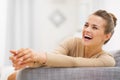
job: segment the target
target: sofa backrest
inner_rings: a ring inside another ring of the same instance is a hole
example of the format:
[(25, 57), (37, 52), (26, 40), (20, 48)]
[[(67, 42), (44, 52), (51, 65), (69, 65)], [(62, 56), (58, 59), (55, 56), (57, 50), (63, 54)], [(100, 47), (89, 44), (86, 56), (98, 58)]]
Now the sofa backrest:
[(120, 50), (113, 50), (115, 51), (110, 51), (110, 52), (113, 56), (115, 59), (116, 63), (116, 67), (120, 67)]

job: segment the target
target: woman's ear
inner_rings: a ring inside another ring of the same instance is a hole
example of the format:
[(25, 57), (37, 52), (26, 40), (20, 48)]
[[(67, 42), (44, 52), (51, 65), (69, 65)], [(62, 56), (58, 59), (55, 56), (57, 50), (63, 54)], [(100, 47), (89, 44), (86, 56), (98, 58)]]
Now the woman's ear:
[(111, 33), (107, 33), (109, 34), (106, 34), (105, 39), (105, 41), (109, 40), (111, 38), (112, 34)]

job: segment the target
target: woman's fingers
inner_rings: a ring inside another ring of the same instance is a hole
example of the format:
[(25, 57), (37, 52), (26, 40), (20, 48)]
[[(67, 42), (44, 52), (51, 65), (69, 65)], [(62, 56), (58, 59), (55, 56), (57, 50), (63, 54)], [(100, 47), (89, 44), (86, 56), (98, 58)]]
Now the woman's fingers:
[(30, 55), (26, 55), (26, 56), (23, 57), (25, 58), (21, 58), (18, 63), (18, 64), (22, 64), (20, 65), (24, 64), (32, 62), (31, 63), (33, 62), (33, 58), (30, 57)]
[(31, 50), (27, 48), (28, 49), (21, 49), (19, 50), (17, 56), (16, 54), (17, 59), (22, 58), (23, 56), (23, 59), (25, 55), (26, 57), (26, 55), (31, 53), (33, 51)]
[(31, 67), (31, 63), (26, 63), (24, 64), (19, 65), (15, 65), (14, 64), (15, 70), (17, 70), (25, 68)]
[(13, 64), (17, 63), (17, 61), (14, 56), (10, 56), (9, 59), (13, 62), (11, 63), (15, 63)]
[(17, 51), (15, 50), (10, 50), (10, 52), (14, 55), (18, 54), (17, 53)]
[(10, 59), (12, 61), (13, 65), (14, 66), (16, 70), (23, 68), (25, 68), (27, 66), (33, 67), (37, 67), (41, 65), (38, 63), (39, 64), (34, 64), (34, 63), (38, 58), (37, 59), (38, 56), (35, 52), (28, 48), (25, 49), (23, 48), (20, 49), (16, 51), (15, 50), (11, 50), (9, 51), (15, 55), (13, 55), (11, 56)]
[(29, 62), (33, 62), (31, 61), (35, 59), (33, 59), (34, 55), (33, 51), (30, 49), (22, 49), (24, 48), (20, 49), (21, 50), (17, 51), (18, 52), (17, 55), (10, 57), (10, 58), (14, 64), (24, 64)]
[(28, 50), (22, 51), (24, 52), (20, 54), (24, 54), (24, 55), (18, 58), (17, 57), (18, 61), (21, 61), (22, 63), (26, 63), (26, 60), (28, 62), (29, 60), (29, 62), (33, 60), (33, 55), (34, 57), (33, 53), (34, 54), (31, 50), (27, 49)]
[(13, 66), (15, 69), (16, 70), (20, 69), (25, 68), (26, 64), (13, 64)]
[(22, 57), (23, 56), (27, 53), (27, 50), (22, 48), (19, 50), (18, 51), (18, 52), (16, 56), (18, 58)]

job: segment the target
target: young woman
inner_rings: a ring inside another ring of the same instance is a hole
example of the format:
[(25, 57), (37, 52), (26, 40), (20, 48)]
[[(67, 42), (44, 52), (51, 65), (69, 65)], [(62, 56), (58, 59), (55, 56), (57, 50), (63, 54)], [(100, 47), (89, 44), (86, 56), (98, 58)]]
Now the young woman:
[[(112, 14), (104, 10), (99, 10), (90, 15), (85, 23), (82, 34), (82, 39), (74, 37), (72, 38), (67, 39), (61, 43), (59, 47), (57, 48), (52, 52), (41, 52), (43, 53), (35, 52), (29, 48), (23, 49), (25, 48), (22, 48), (18, 50), (13, 50), (9, 51), (13, 54), (10, 58), (16, 70), (18, 70), (27, 67), (32, 67), (32, 68), (44, 66), (51, 67), (89, 67), (108, 67), (113, 66), (115, 65), (115, 61), (113, 57), (107, 52), (102, 49), (102, 46), (107, 43), (110, 39), (114, 32), (114, 28), (116, 25), (116, 21), (117, 21), (116, 17)], [(8, 77), (8, 80), (15, 80), (16, 74), (15, 72)]]

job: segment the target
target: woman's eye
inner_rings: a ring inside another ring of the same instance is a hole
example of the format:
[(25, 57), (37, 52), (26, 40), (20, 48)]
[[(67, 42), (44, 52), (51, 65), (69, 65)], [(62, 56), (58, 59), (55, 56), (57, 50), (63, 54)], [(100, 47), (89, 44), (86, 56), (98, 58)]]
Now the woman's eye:
[(97, 30), (98, 28), (97, 27), (93, 27), (93, 29)]
[(87, 23), (86, 25), (85, 23), (84, 27), (88, 27)]

